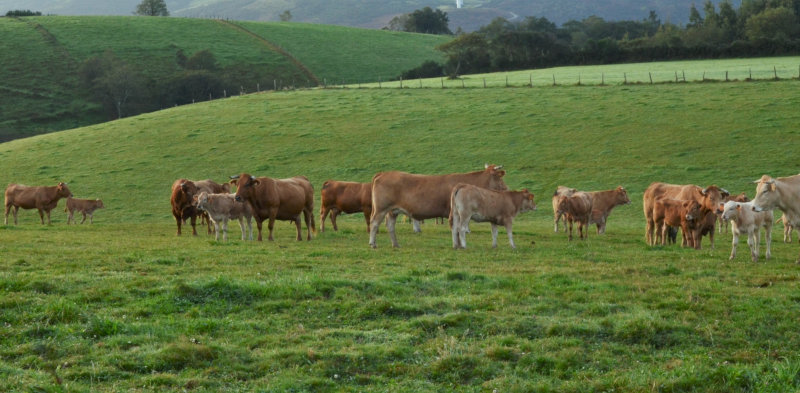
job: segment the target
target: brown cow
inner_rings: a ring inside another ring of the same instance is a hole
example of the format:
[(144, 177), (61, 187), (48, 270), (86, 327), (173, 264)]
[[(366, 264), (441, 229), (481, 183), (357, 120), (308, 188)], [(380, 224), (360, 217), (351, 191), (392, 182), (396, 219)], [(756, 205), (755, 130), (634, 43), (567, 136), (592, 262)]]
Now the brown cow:
[(90, 223), (93, 224), (93, 214), (95, 210), (105, 208), (102, 200), (98, 199), (93, 200), (89, 199), (80, 199), (69, 197), (66, 202), (65, 212), (69, 212), (68, 216), (67, 225), (69, 225), (70, 221), (75, 222), (74, 215), (75, 210), (82, 213), (83, 217), (80, 223), (84, 223), (88, 215), (90, 219)]
[(365, 183), (329, 180), (324, 182), (321, 191), (321, 231), (324, 232), (324, 223), (329, 213), (334, 230), (338, 232), (338, 227), (336, 221), (336, 217), (340, 214), (349, 214), (363, 212), (366, 221), (367, 229), (369, 233), (370, 217), (372, 209), (371, 193), (371, 183)]
[(50, 211), (56, 207), (59, 199), (73, 196), (66, 183), (60, 182), (55, 186), (28, 186), (16, 184), (9, 184), (5, 191), (5, 219), (4, 224), (8, 226), (8, 216), (13, 206), (14, 225), (18, 225), (17, 214), (19, 208), (28, 209), (37, 209), (39, 213), (42, 225), (44, 222), (44, 218), (45, 212), (47, 217), (47, 225), (51, 224)]
[[(177, 236), (182, 234), (181, 226), (188, 218), (192, 227), (192, 234), (197, 236), (196, 225), (196, 218), (202, 214), (193, 204), (193, 200), (196, 195), (203, 191), (210, 193), (226, 193), (230, 191), (230, 185), (226, 184), (222, 185), (209, 180), (195, 181), (184, 179), (178, 179), (172, 184), (171, 204), (173, 216), (175, 217), (177, 225)], [(208, 234), (211, 234), (211, 222), (207, 221)]]
[(244, 173), (239, 176), (232, 176), (232, 183), (237, 185), (237, 191), (234, 198), (238, 202), (249, 202), (253, 210), (253, 214), (258, 228), (258, 240), (262, 242), (262, 221), (269, 219), (268, 227), (269, 231), (268, 240), (273, 241), (274, 220), (294, 221), (297, 229), (297, 240), (302, 241), (301, 231), (300, 214), (303, 214), (308, 232), (307, 240), (311, 240), (311, 230), (316, 234), (315, 220), (313, 214), (314, 193), (312, 185), (304, 175), (286, 179), (275, 179), (267, 177), (257, 177)]
[(690, 200), (682, 200), (664, 197), (660, 197), (655, 200), (652, 216), (656, 227), (656, 231), (661, 245), (666, 245), (668, 237), (671, 237), (669, 229), (680, 227), (682, 231), (682, 247), (693, 246), (692, 236), (693, 232), (690, 226), (692, 221), (700, 217), (701, 207), (698, 202)]
[(573, 223), (577, 221), (578, 225), (579, 235), (582, 240), (588, 238), (588, 227), (592, 212), (592, 203), (591, 196), (585, 192), (577, 192), (570, 196), (565, 196), (561, 197), (557, 206), (557, 213), (565, 216), (569, 227), (568, 234), (568, 239), (571, 241), (573, 237)]
[(557, 206), (562, 196), (570, 196), (579, 190), (563, 186), (558, 186), (552, 197), (552, 204), (554, 215), (554, 232), (558, 232), (559, 227), (559, 223), (563, 217), (565, 232), (567, 228), (567, 224), (566, 217), (557, 213)]
[(589, 224), (596, 224), (597, 234), (604, 234), (607, 220), (611, 212), (616, 206), (630, 204), (631, 202), (626, 191), (621, 185), (615, 189), (602, 191), (586, 192), (590, 195), (592, 202), (592, 215), (591, 213)]
[(387, 218), (387, 228), (394, 248), (399, 247), (395, 232), (395, 226), (397, 215), (403, 213), (416, 220), (421, 220), (439, 217), (448, 217), (450, 213), (450, 200), (452, 189), (456, 184), (461, 183), (469, 184), (493, 190), (508, 190), (502, 178), (505, 174), (501, 166), (485, 164), (485, 170), (476, 172), (440, 175), (421, 175), (395, 171), (378, 173), (373, 177), (372, 186), (372, 213), (370, 219), (370, 246), (375, 248), (377, 232), (382, 221)]
[(458, 184), (453, 189), (451, 196), (451, 211), (449, 217), (454, 249), (466, 248), (466, 233), (469, 232), (468, 225), (471, 220), (478, 222), (490, 222), (492, 233), (492, 247), (497, 248), (498, 225), (503, 225), (506, 230), (511, 247), (516, 248), (513, 240), (512, 229), (513, 219), (520, 213), (536, 209), (534, 195), (526, 189), (519, 191), (495, 191), (467, 184)]
[(702, 236), (708, 235), (712, 250), (715, 246), (714, 241), (714, 235), (716, 230), (715, 226), (717, 219), (716, 211), (706, 211), (691, 221), (690, 222), (690, 230), (692, 234), (689, 240), (690, 242), (690, 247), (694, 247), (696, 249), (701, 249)]
[(643, 208), (646, 221), (646, 241), (648, 245), (655, 245), (657, 240), (661, 235), (657, 232), (654, 238), (654, 231), (660, 230), (655, 225), (653, 218), (653, 208), (657, 197), (664, 197), (676, 199), (697, 201), (701, 206), (705, 213), (709, 211), (714, 212), (724, 197), (730, 195), (727, 191), (714, 185), (704, 188), (694, 185), (675, 185), (657, 182), (653, 182), (645, 191), (643, 197)]

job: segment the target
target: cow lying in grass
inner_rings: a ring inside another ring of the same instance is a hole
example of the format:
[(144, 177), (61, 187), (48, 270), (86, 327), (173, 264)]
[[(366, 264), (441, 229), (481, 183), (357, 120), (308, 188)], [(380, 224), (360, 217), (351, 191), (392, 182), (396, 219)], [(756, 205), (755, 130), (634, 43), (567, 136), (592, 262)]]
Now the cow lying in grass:
[[(245, 235), (249, 232), (249, 240), (253, 240), (253, 235), (251, 219), (253, 215), (249, 202), (235, 202), (235, 194), (223, 193), (216, 193), (210, 194), (202, 191), (196, 198), (196, 207), (200, 210), (205, 211), (214, 225), (216, 235), (215, 240), (219, 240), (220, 221), (222, 224), (223, 236), (223, 240), (227, 242), (227, 224), (229, 219), (238, 219), (242, 235), (242, 240), (245, 240)], [(248, 231), (246, 232), (244, 222), (245, 218), (247, 221), (247, 227)]]
[(69, 197), (66, 203), (65, 212), (68, 212), (68, 218), (67, 223), (69, 226), (70, 221), (75, 222), (74, 215), (75, 211), (82, 213), (83, 217), (80, 223), (83, 224), (88, 216), (93, 225), (93, 214), (95, 210), (105, 208), (102, 200), (98, 199), (93, 200), (89, 199), (81, 199)]
[(751, 258), (753, 262), (757, 261), (759, 252), (760, 234), (760, 229), (764, 227), (766, 235), (766, 251), (765, 258), (770, 260), (771, 254), (771, 232), (774, 218), (771, 210), (766, 210), (758, 212), (753, 211), (753, 202), (741, 202), (729, 201), (719, 206), (724, 220), (731, 220), (733, 237), (731, 254), (729, 259), (734, 259), (740, 235), (746, 234), (748, 238), (747, 242), (751, 252)]
[(513, 220), (519, 213), (536, 209), (534, 195), (526, 189), (519, 191), (496, 191), (462, 183), (455, 186), (451, 194), (451, 210), (449, 218), (451, 229), (454, 249), (466, 248), (466, 234), (469, 230), (468, 225), (471, 219), (477, 222), (490, 222), (492, 230), (492, 247), (496, 249), (497, 245), (498, 224), (505, 227), (511, 247), (516, 249), (512, 233), (512, 226)]

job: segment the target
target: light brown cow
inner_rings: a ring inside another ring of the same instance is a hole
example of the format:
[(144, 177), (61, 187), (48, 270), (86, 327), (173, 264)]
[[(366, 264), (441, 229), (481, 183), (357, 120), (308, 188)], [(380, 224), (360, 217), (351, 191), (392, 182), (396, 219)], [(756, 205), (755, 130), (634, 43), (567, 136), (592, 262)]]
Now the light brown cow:
[(657, 240), (661, 237), (661, 233), (653, 233), (659, 230), (655, 225), (652, 215), (656, 198), (662, 197), (685, 200), (692, 200), (697, 201), (705, 212), (714, 212), (719, 204), (725, 196), (730, 195), (727, 191), (714, 185), (704, 188), (694, 185), (675, 185), (657, 182), (653, 182), (645, 191), (643, 197), (643, 208), (646, 221), (646, 241), (648, 245), (655, 245)]
[[(177, 228), (177, 236), (182, 234), (181, 226), (189, 219), (192, 227), (192, 234), (197, 236), (196, 225), (196, 218), (203, 213), (198, 211), (193, 204), (193, 197), (203, 191), (210, 193), (226, 193), (230, 191), (230, 185), (226, 184), (222, 185), (209, 180), (193, 181), (186, 179), (178, 179), (173, 183), (170, 202), (171, 202), (172, 212), (176, 220)], [(207, 222), (208, 234), (211, 234), (211, 223)]]
[(585, 192), (577, 192), (570, 196), (564, 196), (560, 198), (556, 209), (557, 213), (566, 217), (569, 229), (568, 232), (568, 238), (571, 242), (573, 238), (573, 226), (574, 222), (578, 222), (579, 238), (584, 239), (588, 238), (588, 227), (592, 212), (592, 201), (590, 195)]
[(320, 230), (324, 233), (325, 221), (329, 213), (334, 230), (338, 232), (338, 227), (336, 221), (336, 217), (340, 214), (349, 214), (363, 212), (366, 221), (367, 229), (369, 233), (370, 217), (372, 209), (371, 190), (371, 183), (363, 183), (331, 180), (327, 180), (323, 184), (321, 191), (321, 226)]
[[(215, 240), (219, 241), (220, 222), (223, 233), (223, 240), (227, 242), (227, 224), (230, 219), (237, 219), (242, 233), (241, 239), (246, 240), (246, 234), (249, 234), (249, 239), (253, 240), (252, 226), (251, 222), (252, 216), (252, 210), (249, 203), (245, 202), (235, 202), (235, 194), (225, 193), (215, 193), (209, 194), (204, 191), (196, 195), (196, 207), (208, 214), (209, 219), (213, 222), (215, 230)], [(246, 219), (249, 232), (245, 229), (245, 219)]]
[(421, 220), (439, 217), (448, 217), (450, 213), (450, 203), (452, 188), (459, 183), (469, 184), (493, 190), (508, 190), (502, 178), (505, 174), (501, 166), (485, 164), (485, 170), (476, 172), (440, 175), (421, 175), (395, 171), (378, 173), (373, 177), (372, 186), (372, 212), (370, 220), (370, 246), (375, 248), (377, 232), (382, 221), (386, 218), (387, 222), (387, 228), (394, 248), (399, 247), (395, 232), (395, 226), (397, 215), (403, 213), (416, 220)]
[(81, 199), (69, 197), (66, 202), (65, 212), (68, 212), (68, 216), (67, 225), (69, 225), (70, 221), (75, 222), (74, 215), (75, 211), (82, 213), (83, 217), (80, 224), (84, 223), (88, 215), (91, 224), (93, 224), (93, 214), (95, 210), (105, 208), (102, 200), (98, 199), (90, 200), (92, 199)]
[(751, 258), (753, 262), (757, 262), (758, 258), (760, 242), (760, 230), (763, 226), (766, 236), (766, 249), (765, 258), (770, 260), (771, 254), (771, 233), (773, 225), (774, 216), (771, 210), (767, 210), (759, 212), (753, 211), (753, 202), (741, 202), (729, 201), (720, 206), (723, 218), (732, 222), (733, 230), (732, 250), (729, 259), (734, 260), (740, 235), (744, 234), (748, 237), (747, 242), (751, 252)]
[(257, 177), (244, 173), (238, 176), (232, 176), (232, 183), (238, 185), (235, 197), (236, 202), (246, 202), (250, 203), (258, 229), (258, 240), (262, 242), (262, 221), (269, 219), (268, 227), (269, 231), (268, 240), (272, 241), (274, 224), (275, 220), (293, 221), (296, 225), (298, 241), (302, 241), (301, 231), (300, 214), (303, 214), (308, 232), (306, 240), (311, 240), (311, 232), (316, 233), (315, 221), (313, 213), (314, 194), (312, 185), (305, 176), (297, 176), (286, 179), (275, 179), (267, 177)]
[(552, 204), (554, 215), (554, 232), (558, 233), (559, 227), (559, 223), (563, 218), (564, 224), (564, 228), (566, 232), (567, 226), (566, 217), (557, 213), (557, 206), (562, 196), (570, 196), (579, 190), (563, 186), (558, 186), (552, 197)]
[(512, 226), (514, 218), (520, 213), (536, 209), (534, 195), (526, 189), (519, 191), (500, 191), (490, 190), (467, 184), (456, 184), (451, 194), (451, 211), (449, 217), (454, 249), (466, 248), (466, 234), (469, 230), (468, 225), (470, 220), (478, 222), (490, 222), (492, 233), (492, 247), (497, 248), (498, 225), (504, 226), (508, 236), (511, 248), (516, 248), (512, 233)]
[(590, 196), (592, 201), (592, 213), (590, 219), (589, 224), (596, 224), (597, 234), (604, 234), (606, 226), (607, 220), (611, 212), (616, 206), (630, 204), (631, 202), (626, 191), (621, 185), (616, 188), (611, 190), (587, 192)]
[(60, 182), (55, 186), (28, 186), (17, 184), (9, 184), (5, 191), (5, 217), (4, 224), (8, 226), (8, 216), (13, 206), (14, 225), (18, 225), (18, 209), (37, 209), (43, 225), (45, 213), (47, 217), (47, 225), (51, 224), (50, 211), (56, 207), (59, 199), (71, 197), (72, 194), (66, 183)]
[[(796, 227), (800, 226), (800, 175), (775, 178), (764, 174), (760, 179), (755, 181), (756, 185), (756, 195), (753, 200), (753, 211), (760, 211), (778, 209), (782, 211), (784, 215), (784, 222)], [(800, 257), (796, 262), (800, 264)]]
[[(792, 232), (798, 229), (791, 225), (787, 219), (785, 213), (776, 221), (776, 223), (783, 222), (783, 243), (792, 243)], [(800, 236), (799, 239), (800, 241)]]
[(692, 220), (700, 219), (701, 207), (698, 202), (691, 200), (682, 200), (665, 197), (660, 197), (655, 200), (652, 215), (657, 231), (659, 237), (657, 240), (662, 245), (667, 245), (669, 234), (669, 228), (681, 228), (683, 237), (682, 244), (683, 247), (693, 247), (693, 242), (692, 237), (693, 233), (691, 227)]

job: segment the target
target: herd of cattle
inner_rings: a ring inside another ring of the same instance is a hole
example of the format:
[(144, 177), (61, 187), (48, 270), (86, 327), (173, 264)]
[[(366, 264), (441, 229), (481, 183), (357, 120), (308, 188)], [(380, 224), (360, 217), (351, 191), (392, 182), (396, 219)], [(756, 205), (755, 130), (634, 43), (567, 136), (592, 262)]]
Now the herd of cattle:
[[(365, 217), (370, 245), (375, 249), (378, 230), (384, 219), (394, 248), (399, 247), (395, 231), (396, 218), (402, 213), (414, 220), (416, 231), (420, 220), (449, 217), (454, 248), (465, 248), (470, 221), (491, 223), (493, 247), (497, 245), (498, 226), (505, 226), (511, 247), (515, 247), (512, 234), (512, 222), (519, 213), (536, 209), (534, 195), (527, 190), (510, 191), (504, 182), (502, 166), (486, 164), (483, 171), (441, 175), (423, 175), (394, 171), (378, 173), (367, 183), (328, 180), (321, 186), (321, 230), (328, 214), (335, 231), (337, 215), (362, 212)], [(653, 183), (644, 191), (643, 206), (646, 223), (645, 239), (648, 245), (665, 244), (676, 241), (677, 229), (681, 229), (683, 246), (700, 249), (702, 238), (707, 235), (713, 248), (716, 223), (720, 222), (720, 231), (730, 220), (733, 228), (733, 245), (730, 258), (735, 258), (739, 235), (747, 235), (753, 262), (758, 259), (761, 227), (766, 231), (766, 259), (770, 258), (771, 229), (773, 225), (772, 209), (783, 211), (784, 241), (791, 241), (791, 230), (800, 226), (800, 175), (778, 178), (765, 175), (756, 182), (756, 197), (750, 202), (744, 194), (733, 196), (715, 184), (707, 187)], [(262, 223), (268, 219), (268, 240), (273, 240), (274, 221), (279, 220), (295, 222), (298, 240), (302, 240), (301, 215), (305, 221), (308, 241), (316, 230), (313, 212), (314, 190), (308, 179), (302, 175), (286, 179), (257, 177), (244, 173), (221, 185), (210, 180), (196, 181), (180, 179), (173, 183), (170, 202), (177, 225), (177, 234), (181, 235), (182, 225), (189, 221), (196, 236), (196, 218), (207, 218), (209, 235), (213, 222), (218, 241), (221, 224), (223, 239), (227, 241), (227, 222), (233, 218), (239, 221), (243, 239), (253, 239), (251, 219), (255, 218), (258, 231), (258, 241), (262, 241)], [(589, 224), (596, 224), (598, 234), (604, 233), (609, 215), (616, 206), (632, 203), (623, 187), (605, 191), (587, 192), (561, 186), (553, 193), (554, 230), (558, 232), (561, 220), (572, 241), (573, 224), (577, 222), (579, 238), (586, 239)], [(104, 208), (102, 200), (75, 199), (65, 182), (51, 187), (10, 184), (5, 191), (5, 226), (12, 208), (16, 226), (18, 209), (37, 209), (43, 225), (45, 214), (50, 225), (50, 212), (61, 198), (67, 198), (68, 225), (76, 211), (92, 221), (94, 210)], [(236, 186), (236, 192), (231, 194), (231, 186)]]

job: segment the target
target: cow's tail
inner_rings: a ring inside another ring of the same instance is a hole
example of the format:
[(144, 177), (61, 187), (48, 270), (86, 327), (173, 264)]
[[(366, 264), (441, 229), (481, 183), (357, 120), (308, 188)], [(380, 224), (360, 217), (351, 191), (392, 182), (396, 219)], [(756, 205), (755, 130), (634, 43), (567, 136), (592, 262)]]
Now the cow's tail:
[(454, 221), (454, 212), (456, 209), (456, 198), (458, 193), (461, 189), (461, 184), (457, 184), (453, 189), (451, 193), (450, 206), (450, 211), (448, 217), (448, 223), (451, 230), (453, 229)]

